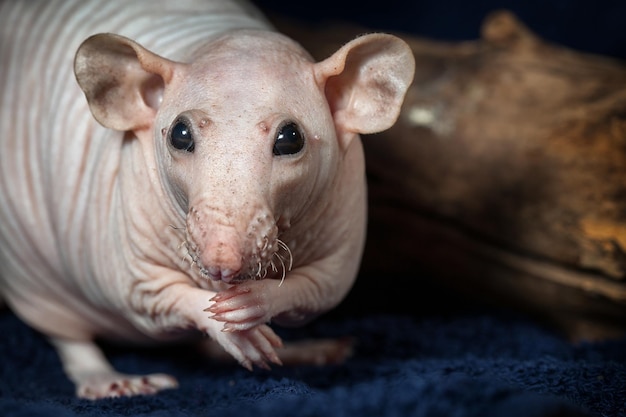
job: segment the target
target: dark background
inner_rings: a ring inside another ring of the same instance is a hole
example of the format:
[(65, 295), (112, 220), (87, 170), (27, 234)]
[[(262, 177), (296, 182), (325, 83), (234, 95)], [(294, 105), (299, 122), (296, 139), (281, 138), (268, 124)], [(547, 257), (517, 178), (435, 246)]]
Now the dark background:
[[(503, 9), (510, 10), (535, 34), (546, 41), (579, 51), (618, 58), (626, 61), (626, 1), (555, 0), (551, 1), (511, 1), (483, 0), (479, 1), (437, 0), (386, 0), (382, 2), (368, 2), (353, 0), (326, 0), (310, 1), (278, 0), (255, 0), (255, 4), (269, 16), (283, 16), (318, 25), (326, 23), (346, 22), (358, 24), (367, 29), (407, 34), (416, 37), (450, 42), (471, 41), (479, 39), (482, 22), (489, 13)], [(417, 269), (419, 263), (416, 259), (416, 268), (401, 276), (360, 276), (346, 300), (330, 314), (344, 315), (363, 314), (378, 312), (407, 313), (421, 315), (448, 313), (455, 313), (469, 309), (499, 306), (498, 300), (491, 298), (477, 298), (441, 284), (437, 278)]]
[(507, 9), (512, 11), (537, 34), (547, 40), (571, 47), (578, 50), (626, 59), (626, 1), (608, 0), (592, 1), (588, 0), (508, 1), (486, 0), (477, 1), (465, 0), (386, 0), (379, 2), (348, 0), (326, 0), (308, 1), (286, 0), (257, 0), (253, 2), (267, 13), (276, 13), (316, 23), (335, 20), (343, 20), (357, 23), (378, 30), (400, 31), (418, 36), (453, 41), (470, 40), (478, 38), (481, 22), (488, 13), (498, 9)]

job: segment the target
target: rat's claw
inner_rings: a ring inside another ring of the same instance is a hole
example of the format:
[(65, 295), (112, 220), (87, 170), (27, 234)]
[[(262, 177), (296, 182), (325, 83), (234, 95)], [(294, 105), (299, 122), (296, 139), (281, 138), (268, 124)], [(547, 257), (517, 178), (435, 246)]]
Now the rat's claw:
[(264, 370), (269, 371), (271, 370), (271, 368), (266, 361), (262, 360), (256, 363), (257, 367), (258, 367)]
[(218, 293), (208, 301), (215, 302), (219, 302), (236, 296), (242, 294), (250, 293), (253, 290), (247, 286), (239, 285), (233, 287), (229, 289)]
[(253, 371), (253, 367), (251, 362), (249, 359), (245, 359), (241, 361), (240, 360), (240, 365), (247, 369), (247, 370), (251, 372)]
[(271, 368), (267, 362), (267, 360), (259, 356), (260, 357), (254, 358), (256, 359), (246, 358), (244, 359), (239, 362), (241, 366), (245, 368), (249, 371), (253, 371), (254, 367), (255, 366), (261, 369), (269, 371)]
[(226, 332), (230, 332), (243, 331), (248, 330), (262, 323), (258, 323), (254, 322), (256, 323), (226, 323), (221, 331)]
[(245, 368), (252, 371), (254, 366), (264, 369), (270, 369), (268, 362), (279, 365), (283, 365), (275, 350), (277, 348), (282, 347), (282, 341), (268, 325), (261, 325), (244, 331), (220, 332), (214, 335), (216, 339), (225, 350), (239, 363)]
[(268, 326), (261, 326), (259, 329), (265, 338), (269, 341), (270, 345), (274, 348), (280, 348), (284, 347), (282, 339)]
[(248, 330), (260, 325), (268, 322), (271, 318), (270, 313), (264, 305), (256, 304), (250, 300), (238, 300), (243, 304), (239, 305), (234, 301), (238, 299), (232, 299), (220, 303), (216, 303), (203, 311), (214, 313), (210, 318), (214, 320), (227, 323), (222, 330), (227, 332), (234, 331), (241, 331)]
[[(275, 345), (273, 340), (269, 336), (275, 335), (275, 333), (271, 332), (271, 335), (264, 334), (265, 338), (259, 340), (259, 342), (256, 346), (263, 354), (268, 361), (277, 365), (282, 366), (282, 362), (276, 353), (275, 348), (282, 347), (282, 340), (278, 339), (279, 346)], [(269, 366), (265, 365), (269, 368)]]

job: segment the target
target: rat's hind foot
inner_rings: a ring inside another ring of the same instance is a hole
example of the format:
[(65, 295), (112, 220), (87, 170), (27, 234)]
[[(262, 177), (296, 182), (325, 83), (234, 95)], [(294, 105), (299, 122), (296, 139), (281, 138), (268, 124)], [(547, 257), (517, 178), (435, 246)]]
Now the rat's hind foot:
[[(307, 339), (295, 341), (285, 342), (283, 346), (276, 349), (276, 353), (282, 364), (289, 366), (306, 365), (315, 365), (319, 366), (339, 364), (343, 363), (352, 355), (354, 350), (355, 340), (348, 337), (335, 339), (331, 338), (325, 339)], [(212, 359), (225, 362), (232, 361), (232, 357), (226, 353), (220, 345), (211, 339), (207, 339), (202, 342), (201, 351), (209, 355)]]
[(276, 350), (282, 362), (286, 365), (315, 365), (319, 366), (340, 364), (344, 362), (353, 354), (355, 341), (350, 337), (335, 339), (308, 339), (286, 342), (283, 348)]
[(67, 375), (74, 383), (76, 387), (76, 393), (78, 397), (88, 399), (97, 399), (113, 397), (153, 394), (164, 389), (176, 388), (178, 384), (175, 378), (166, 374), (132, 375), (122, 374), (113, 369), (99, 348), (92, 341), (81, 341), (62, 339), (51, 339), (56, 348), (62, 361), (64, 369)]
[(127, 396), (154, 394), (165, 389), (176, 388), (178, 384), (175, 378), (164, 374), (154, 374), (142, 376), (138, 375), (128, 375), (117, 373), (109, 373), (105, 374), (91, 375), (84, 378), (77, 385), (76, 393), (78, 397), (88, 399), (96, 399)]

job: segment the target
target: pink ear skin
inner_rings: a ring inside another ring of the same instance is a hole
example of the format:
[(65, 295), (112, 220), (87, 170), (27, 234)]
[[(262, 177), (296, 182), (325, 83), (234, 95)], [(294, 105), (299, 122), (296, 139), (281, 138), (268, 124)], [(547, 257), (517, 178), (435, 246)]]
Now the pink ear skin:
[(411, 48), (402, 40), (389, 34), (367, 34), (359, 37), (346, 44), (330, 57), (314, 65), (317, 83), (323, 87), (338, 129), (349, 132), (367, 134), (380, 132), (391, 127), (398, 118), (405, 95), (413, 79), (415, 68), (415, 61)]
[(76, 53), (74, 64), (75, 77), (83, 90), (95, 119), (105, 127), (122, 131), (135, 131), (148, 128), (152, 124), (161, 99), (164, 87), (172, 78), (177, 63), (161, 57), (147, 50), (135, 42), (122, 36), (113, 34), (98, 34), (92, 36), (83, 42)]

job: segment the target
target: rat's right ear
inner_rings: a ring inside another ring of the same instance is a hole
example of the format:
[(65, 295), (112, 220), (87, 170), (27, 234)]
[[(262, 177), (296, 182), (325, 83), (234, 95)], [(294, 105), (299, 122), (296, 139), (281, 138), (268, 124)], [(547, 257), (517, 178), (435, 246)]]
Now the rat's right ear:
[(124, 131), (145, 129), (152, 125), (166, 84), (171, 80), (177, 63), (156, 55), (135, 42), (123, 36), (112, 34), (98, 34), (90, 37), (83, 42), (77, 51), (74, 63), (75, 76), (87, 99), (92, 113), (96, 120), (104, 126), (112, 129)]
[(398, 118), (405, 95), (413, 79), (415, 68), (415, 61), (412, 51), (406, 42), (396, 36), (385, 34), (367, 34), (359, 37), (346, 44), (327, 59), (315, 65), (315, 73), (318, 84), (323, 87), (337, 126), (346, 131), (366, 134), (380, 132), (392, 126)]

